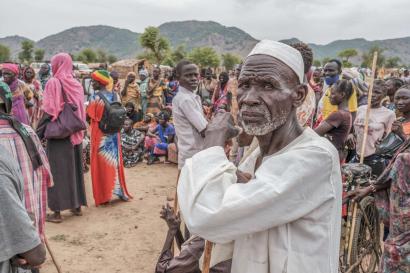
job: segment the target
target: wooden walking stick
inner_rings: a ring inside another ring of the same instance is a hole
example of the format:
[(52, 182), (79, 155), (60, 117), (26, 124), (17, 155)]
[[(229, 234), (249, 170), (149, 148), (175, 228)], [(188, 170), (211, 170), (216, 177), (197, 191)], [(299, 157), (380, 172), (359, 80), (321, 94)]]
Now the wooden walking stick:
[(376, 69), (377, 59), (378, 55), (377, 50), (374, 54), (373, 58), (372, 71), (372, 76), (370, 80), (370, 85), (368, 93), (367, 109), (365, 119), (365, 124), (363, 138), (361, 149), (360, 158), (360, 163), (362, 163), (363, 165), (364, 160), (365, 146), (366, 140), (367, 142), (369, 120), (370, 114), (371, 104), (371, 100), (373, 89), (375, 75)]
[(204, 256), (202, 269), (202, 273), (209, 273), (210, 267), (211, 258), (213, 243), (209, 241), (205, 241)]
[[(365, 150), (365, 146), (367, 139), (370, 114), (371, 106), (371, 100), (373, 89), (375, 74), (376, 70), (378, 53), (376, 51), (373, 56), (372, 71), (370, 82), (370, 84), (368, 94), (367, 109), (365, 119), (365, 123), (362, 143), (360, 155), (360, 163), (363, 164), (365, 155), (364, 156)], [(357, 214), (358, 207), (357, 203), (353, 203), (353, 209), (352, 222), (350, 238), (349, 242), (348, 259), (349, 263), (350, 263), (350, 259), (353, 241), (353, 233), (355, 229)]]
[(56, 259), (56, 257), (54, 255), (53, 251), (52, 251), (50, 246), (46, 237), (44, 235), (44, 242), (49, 253), (56, 268), (58, 273), (62, 273), (61, 267), (60, 266)]

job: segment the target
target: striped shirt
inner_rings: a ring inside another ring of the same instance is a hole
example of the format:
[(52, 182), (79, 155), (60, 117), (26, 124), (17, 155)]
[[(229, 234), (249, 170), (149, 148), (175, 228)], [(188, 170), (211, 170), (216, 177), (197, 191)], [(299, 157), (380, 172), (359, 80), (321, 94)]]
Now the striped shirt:
[(19, 134), (9, 125), (8, 121), (0, 120), (0, 145), (3, 145), (6, 149), (16, 160), (19, 164), (19, 168), (23, 176), (24, 182), (24, 194), (25, 206), (28, 213), (34, 219), (36, 228), (42, 240), (44, 237), (45, 219), (46, 215), (47, 201), (47, 187), (51, 187), (53, 184), (52, 175), (47, 157), (39, 139), (31, 127), (24, 125), (24, 126), (30, 134), (41, 156), (43, 165), (34, 171), (30, 158), (23, 141)]

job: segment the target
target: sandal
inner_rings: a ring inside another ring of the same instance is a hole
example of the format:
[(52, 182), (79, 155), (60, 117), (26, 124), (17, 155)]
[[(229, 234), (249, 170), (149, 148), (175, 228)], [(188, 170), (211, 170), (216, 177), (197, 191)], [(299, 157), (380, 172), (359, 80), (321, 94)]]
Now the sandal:
[(72, 209), (70, 210), (73, 215), (77, 216), (81, 216), (83, 215), (81, 209), (81, 207), (79, 208)]
[(56, 217), (56, 216), (55, 212), (54, 214), (49, 214), (46, 216), (46, 220), (47, 222), (56, 223), (62, 223), (63, 219), (62, 221), (61, 214), (60, 217)]

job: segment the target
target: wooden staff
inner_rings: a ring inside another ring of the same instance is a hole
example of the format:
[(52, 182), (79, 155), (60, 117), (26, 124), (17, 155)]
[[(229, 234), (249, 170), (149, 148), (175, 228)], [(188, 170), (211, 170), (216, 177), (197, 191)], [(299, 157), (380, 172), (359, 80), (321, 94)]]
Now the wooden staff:
[(44, 242), (49, 253), (56, 268), (58, 273), (62, 273), (61, 267), (60, 266), (56, 259), (56, 257), (54, 255), (53, 251), (52, 251), (50, 246), (46, 237), (44, 235)]
[[(373, 57), (372, 70), (368, 95), (367, 109), (365, 119), (365, 124), (362, 144), (361, 149), (360, 158), (360, 162), (362, 165), (364, 161), (365, 145), (367, 140), (369, 120), (371, 107), (371, 100), (373, 89), (375, 75), (377, 62), (377, 58), (378, 54), (376, 50)], [(353, 204), (353, 208), (352, 223), (349, 242), (348, 257), (348, 263), (350, 263), (350, 258), (352, 249), (353, 239), (353, 234), (355, 229), (357, 216), (358, 205), (356, 202)]]
[(373, 57), (372, 72), (370, 81), (370, 85), (368, 93), (368, 97), (367, 108), (365, 119), (365, 124), (363, 138), (361, 149), (360, 158), (360, 163), (362, 163), (363, 165), (364, 160), (365, 146), (366, 140), (367, 142), (369, 120), (371, 107), (371, 100), (373, 89), (375, 75), (377, 62), (377, 60), (378, 54), (376, 50)]
[(177, 215), (179, 211), (178, 202), (178, 197), (177, 193), (178, 183), (181, 171), (182, 170), (178, 170), (178, 173), (176, 183), (175, 195), (174, 200), (174, 207), (173, 205), (175, 215)]
[(211, 258), (213, 243), (209, 241), (206, 241), (205, 243), (204, 256), (202, 269), (202, 273), (209, 273), (210, 267)]

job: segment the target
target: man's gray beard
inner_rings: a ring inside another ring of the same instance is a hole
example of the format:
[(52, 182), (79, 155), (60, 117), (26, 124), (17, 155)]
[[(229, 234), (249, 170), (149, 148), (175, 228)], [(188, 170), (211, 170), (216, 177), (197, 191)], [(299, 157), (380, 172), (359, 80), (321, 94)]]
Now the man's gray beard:
[(284, 112), (273, 121), (270, 113), (268, 109), (265, 105), (255, 106), (251, 106), (243, 105), (240, 111), (250, 111), (260, 113), (264, 115), (266, 121), (262, 124), (247, 124), (242, 120), (242, 126), (247, 135), (260, 136), (265, 135), (273, 131), (285, 123), (288, 115)]

